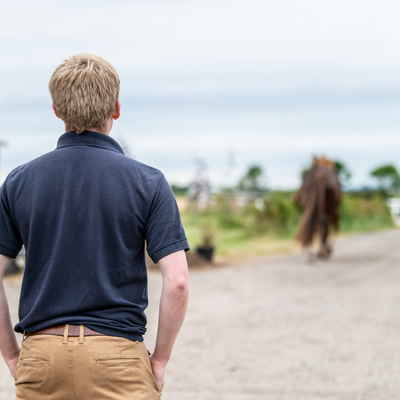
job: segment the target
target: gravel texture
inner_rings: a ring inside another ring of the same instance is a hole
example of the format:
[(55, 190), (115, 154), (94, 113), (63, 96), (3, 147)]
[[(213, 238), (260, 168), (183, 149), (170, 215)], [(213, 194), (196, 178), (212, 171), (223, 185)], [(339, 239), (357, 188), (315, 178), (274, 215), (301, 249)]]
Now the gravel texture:
[[(167, 372), (167, 381), (162, 400), (396, 400), (400, 400), (400, 229), (385, 232), (352, 236), (337, 241), (331, 261), (306, 264), (304, 256), (299, 254), (255, 259), (240, 265), (192, 270), (190, 304), (186, 320), (175, 347)], [(158, 302), (161, 285), (160, 273), (152, 271), (149, 277), (150, 306), (147, 313), (149, 320), (146, 341), (150, 351), (154, 346)], [(13, 400), (13, 382), (2, 360), (0, 366), (0, 400)], [(16, 322), (20, 278), (6, 278), (5, 284), (14, 320)]]

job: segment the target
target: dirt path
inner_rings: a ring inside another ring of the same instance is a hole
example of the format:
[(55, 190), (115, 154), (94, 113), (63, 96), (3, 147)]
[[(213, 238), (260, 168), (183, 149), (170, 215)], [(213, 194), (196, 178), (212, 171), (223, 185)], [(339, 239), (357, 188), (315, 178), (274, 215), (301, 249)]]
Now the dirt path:
[[(318, 262), (310, 266), (305, 263), (300, 255), (260, 259), (240, 266), (201, 271), (197, 269), (191, 273), (191, 300), (187, 318), (179, 338), (169, 367), (163, 400), (399, 400), (400, 394), (400, 229), (381, 233), (348, 237), (337, 243), (334, 256), (328, 263)], [(149, 285), (151, 306), (148, 311), (149, 323), (146, 341), (149, 348), (153, 347), (157, 318), (157, 303), (161, 282), (159, 273), (150, 274)], [(2, 361), (0, 365), (0, 400), (12, 400), (13, 384)], [(6, 280), (6, 288), (10, 298), (10, 305), (15, 317), (20, 280)]]

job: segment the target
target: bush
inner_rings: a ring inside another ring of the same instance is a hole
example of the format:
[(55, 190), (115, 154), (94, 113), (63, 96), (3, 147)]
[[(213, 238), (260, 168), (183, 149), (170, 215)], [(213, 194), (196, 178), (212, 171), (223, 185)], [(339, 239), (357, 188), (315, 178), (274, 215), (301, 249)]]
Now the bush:
[[(193, 247), (201, 244), (205, 225), (214, 231), (214, 238), (217, 251), (223, 250), (224, 254), (241, 246), (245, 248), (257, 236), (267, 236), (271, 238), (293, 238), (298, 227), (301, 216), (301, 211), (297, 203), (291, 201), (292, 192), (271, 192), (263, 198), (265, 206), (261, 207), (251, 199), (246, 206), (239, 207), (234, 203), (232, 193), (221, 193), (216, 196), (214, 204), (204, 212), (199, 214), (187, 212), (182, 214), (184, 225), (190, 242)], [(344, 194), (340, 208), (340, 222), (339, 231), (343, 232), (358, 231), (358, 232), (375, 230), (393, 226), (390, 214), (386, 206), (385, 197), (378, 192), (353, 192)]]
[(385, 227), (393, 226), (393, 222), (390, 214), (385, 202), (385, 197), (378, 193), (366, 196), (355, 193), (351, 194), (345, 194), (340, 209), (340, 230), (344, 232), (355, 231), (369, 231)]

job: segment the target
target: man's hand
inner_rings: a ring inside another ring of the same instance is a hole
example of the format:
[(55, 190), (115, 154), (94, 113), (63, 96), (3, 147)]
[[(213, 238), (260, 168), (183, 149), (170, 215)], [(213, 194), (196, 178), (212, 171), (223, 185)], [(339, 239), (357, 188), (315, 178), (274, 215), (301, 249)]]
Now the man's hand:
[(153, 373), (154, 376), (158, 385), (160, 393), (162, 390), (165, 382), (164, 380), (166, 365), (167, 364), (162, 362), (155, 359), (151, 354), (150, 359), (150, 361)]
[(5, 361), (8, 367), (13, 378), (15, 377), (15, 368), (18, 362), (20, 354), (20, 349), (19, 352), (12, 357), (8, 359), (5, 359)]

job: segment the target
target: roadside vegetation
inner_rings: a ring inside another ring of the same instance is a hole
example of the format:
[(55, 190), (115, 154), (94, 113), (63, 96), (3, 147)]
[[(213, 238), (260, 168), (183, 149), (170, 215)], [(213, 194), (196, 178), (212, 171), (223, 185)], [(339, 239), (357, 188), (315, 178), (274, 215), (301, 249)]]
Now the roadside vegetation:
[[(229, 205), (229, 197), (222, 193), (217, 196), (217, 203), (209, 206), (206, 211), (199, 213), (190, 212), (187, 208), (182, 211), (182, 219), (190, 243), (193, 249), (202, 245), (204, 236), (212, 236), (212, 241), (215, 247), (217, 255), (242, 255), (247, 252), (259, 254), (284, 251), (297, 248), (293, 240), (301, 217), (301, 211), (296, 203), (291, 201), (292, 192), (271, 192), (263, 197), (264, 207), (256, 207), (253, 199), (248, 205), (240, 207)], [(360, 232), (367, 232), (392, 227), (393, 223), (385, 202), (386, 198), (379, 192), (374, 193), (353, 192), (344, 194), (340, 210), (340, 228), (339, 233)]]
[[(273, 191), (267, 190), (262, 170), (259, 166), (252, 166), (234, 188), (225, 188), (218, 193), (211, 195), (205, 207), (200, 210), (196, 209), (190, 199), (190, 189), (181, 187), (173, 186), (181, 210), (182, 220), (192, 249), (203, 246), (205, 241), (214, 245), (217, 256), (243, 257), (249, 254), (256, 255), (293, 250), (298, 248), (294, 238), (301, 216), (301, 210), (298, 204), (292, 201), (293, 191)], [(393, 222), (386, 203), (387, 198), (393, 195), (393, 190), (397, 189), (398, 181), (396, 173), (393, 166), (385, 166), (372, 171), (371, 175), (377, 177), (379, 185), (374, 189), (368, 189), (344, 192), (340, 208), (340, 226), (339, 233), (368, 232), (386, 228), (393, 227)], [(336, 162), (341, 180), (345, 182), (350, 178), (350, 172), (342, 163)]]

